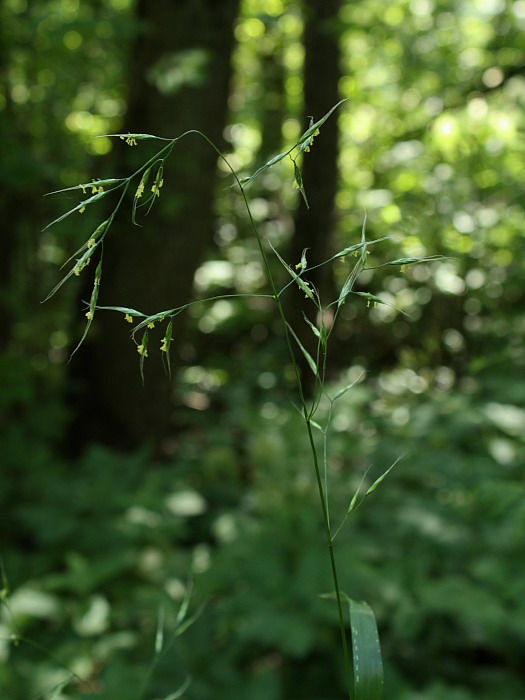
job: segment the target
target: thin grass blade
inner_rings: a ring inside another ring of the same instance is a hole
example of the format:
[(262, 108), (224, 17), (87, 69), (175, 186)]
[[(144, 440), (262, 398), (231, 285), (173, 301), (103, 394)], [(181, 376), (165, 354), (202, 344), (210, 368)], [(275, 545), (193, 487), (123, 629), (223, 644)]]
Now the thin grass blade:
[(171, 319), (167, 326), (165, 334), (162, 340), (160, 349), (163, 354), (163, 359), (168, 376), (171, 377), (171, 372), (170, 349), (173, 338), (173, 324)]
[(335, 395), (331, 401), (333, 404), (336, 400), (340, 398), (350, 390), (358, 383), (363, 379), (365, 372), (363, 371), (355, 380), (338, 391)]
[(41, 232), (45, 231), (55, 224), (60, 222), (75, 212), (79, 211), (89, 205), (99, 200), (104, 197), (115, 189), (114, 187), (112, 190), (103, 191), (92, 196), (87, 199), (82, 201), (74, 207), (54, 220), (43, 228)]
[(148, 357), (148, 343), (149, 335), (147, 329), (143, 334), (141, 343), (137, 345), (137, 350), (140, 356), (139, 365), (140, 373), (142, 382), (144, 385), (144, 362), (146, 357)]
[(160, 605), (158, 616), (156, 633), (155, 638), (155, 653), (159, 655), (162, 651), (164, 644), (164, 608)]
[(404, 453), (394, 461), (394, 463), (379, 477), (373, 483), (367, 490), (365, 496), (366, 497), (375, 491), (384, 480), (387, 476), (394, 468), (399, 462), (402, 459), (407, 455)]
[(297, 343), (310, 368), (316, 377), (318, 376), (318, 368), (316, 363), (312, 357), (304, 347), (300, 341), (296, 334), (289, 324), (287, 323), (287, 327)]
[(303, 316), (306, 322), (311, 329), (313, 333), (317, 338), (321, 340), (322, 338), (321, 332), (308, 318), (304, 312), (303, 311)]
[(113, 306), (98, 306), (97, 309), (100, 310), (116, 311), (125, 314), (129, 314), (130, 316), (134, 316), (146, 318), (146, 314), (142, 313), (135, 309), (129, 307)]
[(103, 241), (103, 237), (99, 237), (92, 247), (87, 249), (77, 261), (77, 262), (71, 269), (51, 291), (43, 301), (42, 303), (44, 303), (50, 299), (65, 283), (68, 280), (74, 275), (79, 275), (81, 270), (87, 266), (91, 257), (92, 257), (102, 241)]
[(303, 198), (306, 208), (309, 209), (309, 205), (304, 185), (300, 168), (297, 166), (296, 161), (292, 159), (294, 170), (294, 177), (295, 185), (299, 190)]
[(78, 343), (72, 352), (68, 360), (68, 364), (81, 346), (87, 336), (94, 318), (98, 299), (102, 274), (102, 259), (100, 259), (96, 269), (94, 283), (90, 300), (88, 312), (86, 314), (87, 322), (83, 333)]
[(135, 225), (139, 225), (136, 221), (136, 213), (138, 204), (138, 200), (143, 196), (146, 185), (147, 185), (151, 169), (151, 166), (143, 173), (141, 179), (134, 195), (132, 207), (132, 223)]
[(92, 248), (94, 244), (106, 231), (111, 220), (108, 219), (101, 223), (84, 244), (73, 253), (62, 265), (60, 269), (62, 269), (78, 255), (84, 252), (87, 248)]
[(385, 265), (395, 266), (400, 265), (400, 266), (416, 264), (433, 261), (446, 259), (441, 255), (431, 255), (433, 256), (421, 257), (407, 257), (398, 259), (385, 263)]
[(184, 682), (178, 690), (170, 694), (161, 700), (176, 700), (179, 698), (181, 698), (184, 693), (189, 687), (191, 683), (191, 676), (187, 676)]
[(295, 149), (296, 145), (284, 152), (277, 155), (268, 161), (264, 165), (260, 167), (249, 177), (245, 178), (241, 180), (241, 185), (244, 187), (249, 184), (262, 173), (285, 158), (287, 156)]
[(306, 282), (289, 266), (276, 249), (270, 244), (271, 249), (282, 264), (299, 287), (305, 294), (305, 296), (316, 302), (314, 292)]
[(367, 254), (367, 249), (365, 232), (366, 228), (366, 214), (365, 216), (362, 227), (361, 238), (361, 242), (359, 245), (361, 252), (359, 259), (344, 284), (341, 290), (337, 303), (338, 309), (345, 302), (347, 297), (352, 290), (356, 280), (359, 275), (364, 268)]
[(117, 137), (125, 141), (130, 140), (154, 140), (169, 141), (173, 140), (149, 134), (141, 133), (116, 133), (114, 134), (105, 134), (97, 136), (98, 138)]
[(319, 120), (313, 124), (303, 133), (298, 142), (298, 145), (302, 143), (306, 140), (313, 136), (317, 130), (321, 127), (336, 109), (342, 104), (347, 101), (348, 98), (344, 98), (336, 104)]
[(126, 180), (123, 178), (110, 178), (112, 179), (98, 180), (94, 180), (89, 183), (80, 184), (75, 186), (54, 191), (45, 194), (44, 196), (49, 196), (66, 192), (79, 190), (80, 189), (84, 190), (87, 188), (102, 187), (109, 186), (115, 184), (122, 183)]
[(317, 130), (321, 127), (330, 116), (347, 98), (342, 100), (335, 105), (317, 122), (308, 128), (294, 145), (286, 151), (277, 155), (272, 158), (259, 168), (251, 176), (241, 180), (241, 184), (243, 187), (248, 185), (257, 177), (265, 171), (285, 158), (297, 148), (314, 135)]
[(160, 322), (164, 321), (168, 317), (172, 318), (174, 317), (188, 308), (188, 304), (179, 307), (160, 312), (144, 318), (133, 330), (133, 334), (145, 327)]

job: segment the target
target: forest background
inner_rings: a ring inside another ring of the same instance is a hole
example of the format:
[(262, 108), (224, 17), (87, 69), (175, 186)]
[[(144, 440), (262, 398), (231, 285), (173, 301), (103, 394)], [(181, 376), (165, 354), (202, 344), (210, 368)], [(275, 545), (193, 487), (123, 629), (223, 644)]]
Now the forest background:
[[(336, 510), (343, 513), (366, 468), (372, 480), (401, 454), (407, 455), (346, 527), (338, 543), (344, 587), (355, 599), (366, 599), (377, 614), (384, 657), (387, 699), (516, 700), (525, 697), (524, 441), (525, 423), (524, 206), (525, 0), (311, 0), (51, 1), (6, 0), (1, 4), (0, 97), (2, 254), (0, 258), (0, 339), (2, 610), (0, 620), (0, 689), (8, 700), (165, 697), (191, 677), (184, 699), (335, 700), (345, 695), (335, 608), (318, 594), (331, 590), (315, 487), (293, 402), (293, 374), (271, 303), (233, 298), (191, 308), (174, 329), (172, 383), (165, 375), (159, 352), (150, 351), (143, 385), (125, 317), (98, 313), (86, 341), (68, 364), (83, 331), (94, 270), (86, 269), (43, 306), (67, 259), (108, 214), (105, 201), (42, 232), (45, 225), (79, 202), (76, 192), (43, 198), (44, 193), (130, 172), (153, 152), (147, 141), (133, 147), (100, 135), (139, 131), (173, 138), (189, 128), (201, 129), (218, 145), (241, 175), (248, 175), (344, 98), (304, 159), (303, 178), (310, 207), (307, 212), (285, 160), (251, 185), (248, 193), (259, 230), (293, 266), (307, 247), (310, 261), (320, 261), (358, 240), (366, 211), (368, 239), (389, 237), (371, 250), (372, 267), (400, 257), (444, 256), (401, 272), (387, 265), (361, 275), (358, 285), (388, 302), (375, 309), (358, 297), (346, 304), (333, 337), (329, 379), (334, 389), (358, 381), (334, 407), (329, 479)], [(122, 214), (106, 247), (100, 303), (134, 307), (151, 313), (209, 295), (266, 292), (266, 282), (239, 194), (205, 142), (187, 139), (165, 166), (162, 196), (138, 229)], [(339, 260), (312, 280), (328, 298), (345, 277)], [(177, 611), (191, 589), (190, 627), (176, 637)], [(288, 312), (303, 324), (298, 298), (290, 296)], [(154, 654), (159, 628), (169, 640), (162, 655)]]

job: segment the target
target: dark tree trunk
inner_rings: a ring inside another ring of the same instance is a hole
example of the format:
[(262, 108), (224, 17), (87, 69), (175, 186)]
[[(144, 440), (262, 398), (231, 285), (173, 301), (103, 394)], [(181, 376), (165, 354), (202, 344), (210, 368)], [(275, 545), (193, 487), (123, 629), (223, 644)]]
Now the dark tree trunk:
[(261, 56), (262, 91), (261, 112), (261, 144), (258, 155), (258, 160), (261, 164), (281, 151), (283, 143), (282, 130), (286, 106), (285, 77), (285, 69), (283, 63), (282, 37), (273, 38), (272, 33), (273, 27), (270, 22), (266, 29), (267, 36), (270, 40), (271, 51), (264, 51)]
[[(302, 249), (308, 248), (308, 264), (318, 264), (330, 256), (338, 178), (338, 121), (336, 112), (323, 126), (309, 153), (305, 154), (302, 171), (302, 177), (309, 204), (309, 210), (301, 199), (295, 218), (295, 231), (291, 246), (290, 261), (293, 265), (300, 261)], [(304, 83), (304, 129), (309, 126), (310, 116), (315, 122), (340, 100), (338, 85), (341, 76), (340, 57), (340, 21), (337, 17), (342, 0), (304, 0), (305, 24), (304, 44), (305, 48)], [(324, 293), (331, 292), (331, 280), (329, 266), (319, 268), (308, 275), (309, 281), (318, 289), (325, 304), (329, 301)], [(290, 312), (299, 335), (303, 343), (312, 350), (315, 338), (304, 322), (299, 304), (290, 304)], [(304, 307), (314, 322), (312, 315), (313, 306), (309, 304)], [(308, 381), (311, 372), (305, 368), (302, 375)]]
[(0, 174), (0, 183), (2, 187), (2, 195), (0, 199), (0, 215), (5, 227), (2, 237), (2, 253), (0, 257), (0, 349), (6, 347), (10, 338), (14, 314), (13, 266), (16, 254), (16, 231), (13, 223), (20, 205), (20, 197), (14, 176), (19, 174), (15, 161), (18, 150), (19, 135), (16, 128), (17, 124), (10, 95), (11, 86), (8, 84), (7, 75), (9, 64), (9, 53), (6, 16), (7, 12), (6, 7), (0, 7), (0, 82), (5, 101), (4, 109), (0, 110), (0, 142), (4, 144), (2, 170)]
[[(124, 132), (145, 132), (167, 137), (174, 137), (189, 129), (199, 129), (220, 147), (226, 117), (233, 42), (233, 24), (237, 16), (239, 0), (194, 0), (153, 2), (142, 0), (137, 8), (142, 29), (131, 58), (133, 66)], [(184, 304), (191, 297), (194, 272), (202, 261), (212, 238), (217, 155), (200, 137), (192, 135), (177, 144), (171, 157), (164, 165), (164, 187), (149, 216), (139, 218), (143, 228), (131, 226), (130, 206), (119, 213), (117, 222), (107, 239), (99, 304), (129, 306), (151, 313)], [(150, 439), (156, 443), (169, 432), (173, 389), (164, 372), (159, 349), (164, 329), (150, 333), (150, 357), (145, 363), (145, 383), (142, 387), (136, 349), (129, 339), (129, 326), (122, 318), (110, 313), (98, 313), (92, 334), (76, 366), (82, 420), (87, 439), (97, 439), (114, 446), (134, 447)], [(147, 144), (132, 148), (122, 146), (122, 160), (117, 169), (128, 173), (147, 158)], [(173, 348), (179, 345), (185, 322), (179, 316)], [(147, 189), (152, 186), (153, 172)]]

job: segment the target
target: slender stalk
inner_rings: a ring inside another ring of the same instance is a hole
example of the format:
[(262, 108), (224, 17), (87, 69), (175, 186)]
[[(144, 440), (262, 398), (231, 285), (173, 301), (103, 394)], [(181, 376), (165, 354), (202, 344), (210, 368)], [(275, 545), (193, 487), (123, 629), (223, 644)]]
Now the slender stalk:
[(339, 586), (337, 569), (334, 552), (333, 539), (331, 533), (330, 522), (319, 465), (317, 451), (313, 437), (311, 422), (309, 419), (305, 419), (314, 465), (317, 483), (322, 509), (332, 573), (338, 610), (339, 622), (343, 652), (344, 662), (348, 688), (349, 700), (352, 700), (352, 669), (350, 661), (346, 631), (342, 606), (342, 599)]
[[(240, 188), (253, 231), (255, 235), (268, 279), (275, 299), (284, 329), (287, 344), (294, 368), (301, 399), (304, 420), (306, 425), (311, 449), (319, 496), (321, 504), (331, 568), (338, 610), (339, 623), (348, 691), (349, 700), (352, 700), (352, 672), (350, 661), (344, 617), (342, 607), (342, 599), (339, 586), (337, 569), (333, 546), (328, 509), (319, 466), (319, 462), (311, 427), (311, 414), (308, 410), (303, 391), (299, 369), (292, 346), (288, 325), (281, 299), (276, 287), (258, 229), (253, 219), (247, 198), (243, 187), (233, 170), (228, 164)], [(326, 361), (326, 352), (324, 360)]]
[[(321, 504), (327, 544), (338, 610), (339, 623), (348, 691), (349, 700), (352, 700), (352, 675), (344, 617), (342, 607), (342, 599), (339, 586), (337, 568), (335, 558), (327, 503), (320, 470), (318, 457), (312, 432), (311, 419), (312, 411), (308, 411), (303, 391), (299, 369), (292, 346), (284, 309), (273, 278), (259, 233), (252, 217), (250, 208), (242, 185), (238, 181), (253, 230), (255, 234), (267, 276), (271, 285), (283, 325), (287, 344), (295, 371), (302, 404), (303, 416), (307, 429), (311, 449), (319, 496)], [(326, 352), (323, 360), (326, 362)]]
[[(303, 390), (299, 368), (295, 355), (286, 316), (280, 294), (277, 290), (260, 234), (253, 218), (245, 190), (237, 174), (221, 151), (206, 135), (197, 130), (189, 130), (183, 136), (194, 133), (205, 139), (223, 161), (231, 172), (239, 188), (257, 243), (267, 278), (271, 287), (272, 295), (276, 303), (283, 327), (287, 345), (294, 369), (301, 402), (302, 410), (311, 448), (314, 468), (321, 505), (332, 574), (338, 610), (338, 614), (349, 700), (352, 700), (352, 672), (342, 605), (342, 598), (339, 586), (337, 569), (333, 545), (327, 500), (321, 476), (318, 457), (312, 432), (311, 421), (316, 405), (309, 412)], [(326, 348), (323, 353), (323, 377), (326, 367)], [(322, 388), (323, 379), (319, 378), (320, 383)]]

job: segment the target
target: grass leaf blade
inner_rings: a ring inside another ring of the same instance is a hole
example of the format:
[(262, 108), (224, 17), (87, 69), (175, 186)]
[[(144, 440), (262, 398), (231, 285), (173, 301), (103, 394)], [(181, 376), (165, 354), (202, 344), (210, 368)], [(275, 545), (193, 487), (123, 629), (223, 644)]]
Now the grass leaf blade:
[(362, 228), (360, 248), (362, 250), (358, 261), (342, 287), (337, 303), (338, 308), (345, 303), (346, 299), (352, 290), (355, 282), (357, 278), (364, 268), (367, 254), (367, 246), (365, 233), (366, 225), (366, 215), (365, 215)]
[(336, 400), (340, 398), (350, 390), (358, 383), (361, 381), (364, 376), (365, 372), (363, 370), (355, 380), (338, 391), (331, 400), (333, 404)]
[(162, 606), (159, 609), (155, 639), (155, 654), (161, 654), (164, 644), (164, 610)]
[(304, 312), (303, 311), (303, 316), (306, 322), (311, 329), (314, 335), (319, 339), (321, 339), (321, 332), (308, 318)]
[(405, 452), (404, 454), (397, 458), (393, 464), (379, 477), (374, 481), (372, 485), (368, 488), (366, 492), (365, 497), (369, 495), (374, 492), (392, 470), (406, 454)]
[(318, 376), (318, 371), (317, 364), (309, 353), (300, 341), (298, 337), (290, 325), (287, 323), (287, 327), (297, 343), (310, 368), (316, 377)]
[(349, 600), (354, 674), (354, 700), (382, 700), (384, 683), (381, 650), (375, 617), (373, 612), (367, 603)]
[(176, 700), (181, 697), (191, 684), (191, 676), (187, 676), (187, 677), (179, 689), (162, 699), (164, 700)]

